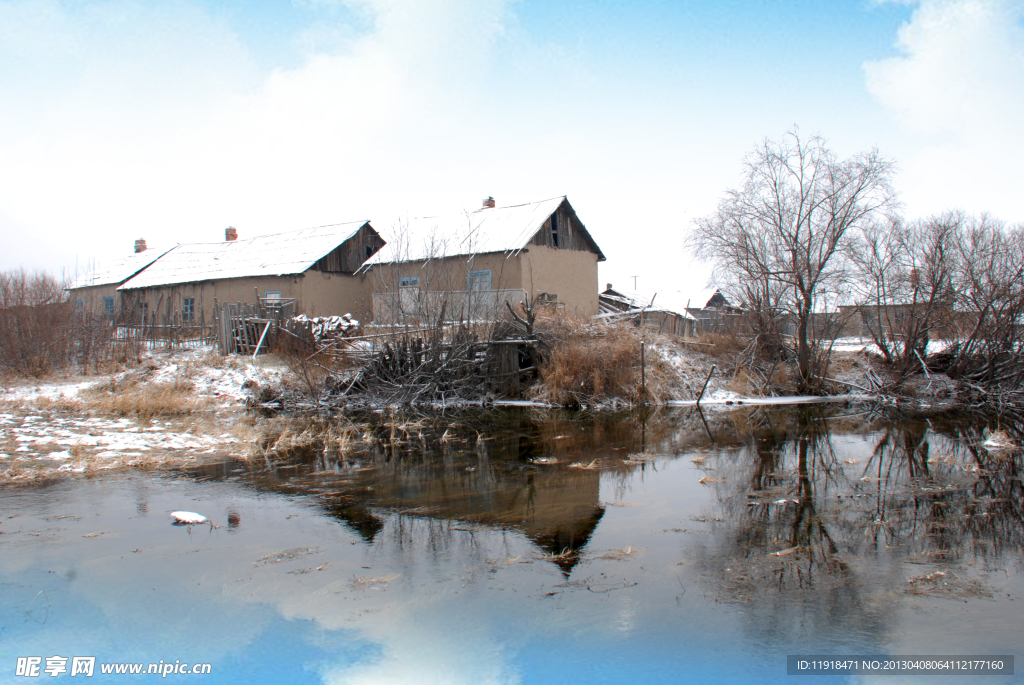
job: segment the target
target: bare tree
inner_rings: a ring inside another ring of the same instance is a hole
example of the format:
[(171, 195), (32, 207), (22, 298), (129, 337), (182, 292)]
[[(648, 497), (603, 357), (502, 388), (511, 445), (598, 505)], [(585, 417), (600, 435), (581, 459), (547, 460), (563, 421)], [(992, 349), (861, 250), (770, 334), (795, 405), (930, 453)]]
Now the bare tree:
[(956, 275), (959, 270), (959, 245), (965, 218), (961, 213), (950, 212), (910, 224), (896, 219), (869, 225), (851, 243), (849, 256), (853, 269), (851, 283), (866, 331), (900, 380), (923, 368), (929, 341), (938, 336), (949, 335), (953, 320)]
[(965, 220), (956, 244), (958, 271), (955, 277), (956, 309), (956, 324), (949, 351), (953, 360), (949, 369), (952, 376), (986, 386), (991, 391), (1008, 392), (1019, 406), (1022, 400), (1021, 384), (1024, 379), (1024, 260), (1024, 226), (1009, 227), (987, 216)]
[[(840, 161), (817, 135), (804, 141), (796, 128), (785, 134), (780, 142), (766, 140), (746, 160), (745, 180), (741, 188), (729, 190), (713, 214), (695, 221), (695, 229), (688, 235), (687, 244), (699, 258), (714, 262), (716, 282), (754, 301), (741, 303), (748, 308), (759, 308), (773, 323), (788, 317), (795, 322), (795, 351), (799, 372), (799, 384), (804, 391), (816, 390), (829, 355), (818, 355), (823, 332), (813, 319), (826, 303), (826, 291), (835, 297), (845, 292), (845, 246), (855, 230), (895, 206), (890, 180), (893, 165), (874, 150)], [(755, 299), (757, 293), (765, 293), (767, 299)]]

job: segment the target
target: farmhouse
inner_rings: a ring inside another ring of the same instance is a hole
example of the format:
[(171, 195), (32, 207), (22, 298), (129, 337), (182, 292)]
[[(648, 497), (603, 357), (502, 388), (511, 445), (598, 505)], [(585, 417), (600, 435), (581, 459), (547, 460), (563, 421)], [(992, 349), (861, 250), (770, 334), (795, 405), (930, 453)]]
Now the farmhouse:
[(368, 278), (354, 274), (361, 264), (383, 246), (384, 242), (367, 220), (319, 227), (240, 240), (234, 228), (227, 228), (224, 242), (181, 244), (168, 251), (118, 287), (119, 305), (136, 321), (159, 325), (176, 325), (190, 323), (212, 324), (215, 299), (220, 303), (253, 302), (257, 297), (266, 304), (285, 302), (293, 305), (292, 313), (304, 313), (309, 316), (350, 313), (357, 318), (369, 316), (371, 297)]
[(368, 276), (372, 281), (374, 323), (380, 325), (447, 320), (490, 320), (508, 304), (530, 301), (559, 309), (576, 316), (595, 316), (598, 312), (597, 263), (606, 259), (564, 195), (528, 204), (500, 207), (489, 197), (480, 209), (460, 216), (413, 218), (397, 226), (387, 245), (365, 262), (358, 274)]
[(117, 288), (126, 281), (146, 268), (164, 254), (167, 250), (147, 249), (146, 240), (135, 240), (135, 252), (127, 256), (117, 258), (95, 265), (86, 273), (76, 278), (69, 290), (70, 298), (74, 301), (76, 309), (87, 311), (113, 319), (121, 309)]

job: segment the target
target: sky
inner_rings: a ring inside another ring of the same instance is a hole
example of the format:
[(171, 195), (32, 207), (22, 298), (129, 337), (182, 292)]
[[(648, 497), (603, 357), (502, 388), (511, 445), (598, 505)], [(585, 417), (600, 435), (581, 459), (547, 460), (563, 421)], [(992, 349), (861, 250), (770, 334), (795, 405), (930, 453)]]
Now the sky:
[(1024, 98), (1024, 2), (1017, 0), (816, 1), (706, 0), (651, 2), (492, 0), (0, 0), (0, 270), (22, 266), (69, 273), (129, 252), (140, 237), (152, 247), (223, 239), (225, 226), (234, 226), (243, 237), (368, 218), (384, 233), (402, 218), (471, 211), (490, 195), (502, 206), (566, 195), (608, 259), (600, 265), (599, 283), (681, 298), (707, 285), (708, 268), (691, 260), (682, 243), (694, 220), (713, 211), (727, 189), (739, 186), (746, 154), (797, 125), (802, 134), (820, 134), (841, 158), (876, 147), (896, 164), (894, 183), (909, 219), (953, 209), (990, 214), (1012, 223), (1024, 221), (1024, 128), (1019, 124)]

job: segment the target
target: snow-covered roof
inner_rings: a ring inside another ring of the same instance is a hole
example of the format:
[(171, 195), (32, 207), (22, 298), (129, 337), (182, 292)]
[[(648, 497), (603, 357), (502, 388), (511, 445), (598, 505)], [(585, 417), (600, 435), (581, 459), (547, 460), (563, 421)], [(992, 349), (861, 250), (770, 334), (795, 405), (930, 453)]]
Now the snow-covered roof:
[[(720, 290), (715, 287), (710, 287), (687, 293), (690, 308), (705, 309), (711, 300)], [(678, 294), (681, 298), (682, 293)]]
[[(395, 262), (427, 260), (432, 258), (500, 252), (516, 252), (525, 248), (547, 220), (566, 199), (565, 195), (532, 203), (502, 207), (482, 208), (472, 212), (452, 216), (411, 218), (401, 223), (386, 237), (387, 245), (365, 262), (364, 267)], [(599, 260), (605, 259), (598, 248)]]
[[(688, 319), (695, 319), (692, 315), (685, 311), (685, 301), (679, 305), (677, 300), (664, 296), (661, 292), (649, 295), (636, 292), (617, 289), (609, 289), (600, 293), (600, 299), (605, 299), (620, 303), (624, 306), (628, 306), (630, 311), (642, 309), (646, 311), (665, 311), (673, 313)], [(623, 310), (612, 307), (608, 307), (599, 302), (599, 307), (603, 313), (615, 313)]]
[(147, 267), (168, 251), (168, 247), (164, 249), (149, 249), (117, 258), (98, 264), (88, 272), (77, 277), (71, 287), (71, 289), (122, 283)]
[(120, 286), (119, 290), (154, 287), (198, 281), (256, 276), (275, 276), (302, 273), (354, 235), (369, 222), (359, 221), (223, 242), (182, 244), (170, 250), (143, 271)]
[(691, 309), (704, 309), (715, 295), (720, 292), (720, 288), (711, 287), (692, 291), (666, 291), (658, 294), (658, 301), (664, 300), (667, 303), (684, 309), (688, 307)]

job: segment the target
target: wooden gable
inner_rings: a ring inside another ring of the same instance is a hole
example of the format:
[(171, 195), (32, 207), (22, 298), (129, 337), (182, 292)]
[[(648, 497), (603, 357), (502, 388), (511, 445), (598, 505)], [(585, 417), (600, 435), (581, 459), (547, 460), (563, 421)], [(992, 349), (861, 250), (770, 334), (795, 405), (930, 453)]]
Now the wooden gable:
[(542, 245), (553, 248), (585, 251), (589, 251), (598, 255), (598, 261), (605, 261), (605, 257), (580, 220), (567, 200), (564, 200), (545, 222), (541, 228), (529, 242), (534, 245)]
[(314, 264), (312, 270), (330, 273), (353, 274), (370, 257), (380, 250), (386, 243), (368, 222), (352, 236)]

